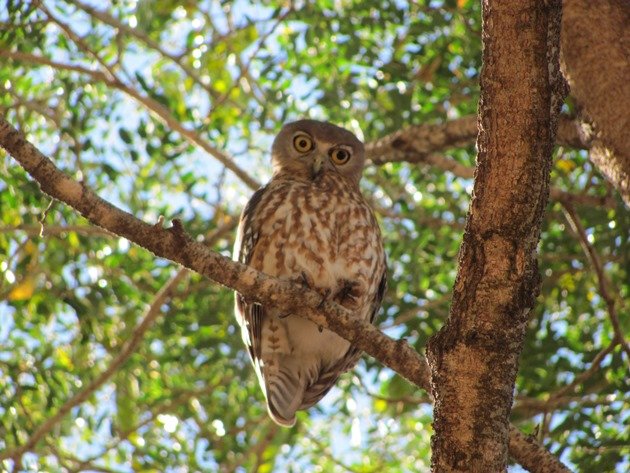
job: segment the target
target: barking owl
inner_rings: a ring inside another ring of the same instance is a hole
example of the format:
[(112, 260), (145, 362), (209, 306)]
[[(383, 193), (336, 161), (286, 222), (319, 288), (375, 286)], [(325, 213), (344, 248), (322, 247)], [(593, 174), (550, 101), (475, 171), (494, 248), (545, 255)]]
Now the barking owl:
[[(359, 183), (364, 165), (364, 146), (350, 131), (328, 123), (311, 120), (301, 120), (285, 125), (272, 144), (273, 177), (268, 184), (255, 192), (242, 213), (234, 250), (234, 259), (272, 276), (306, 285), (347, 308), (359, 319), (373, 322), (380, 306), (385, 288), (385, 255), (378, 224), (372, 211), (360, 192)], [(296, 411), (312, 407), (330, 390), (340, 375), (354, 366), (360, 357), (360, 351), (333, 332), (322, 328), (295, 313), (284, 313), (281, 308), (267, 308), (255, 303), (248, 303), (236, 293), (235, 313), (272, 418), (277, 423), (284, 426), (294, 426)]]

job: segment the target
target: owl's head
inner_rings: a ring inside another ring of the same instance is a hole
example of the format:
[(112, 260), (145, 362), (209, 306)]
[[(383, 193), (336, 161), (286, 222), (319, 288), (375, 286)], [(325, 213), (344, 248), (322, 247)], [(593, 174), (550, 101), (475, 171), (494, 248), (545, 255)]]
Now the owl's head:
[(305, 179), (315, 180), (324, 173), (338, 173), (346, 177), (353, 183), (358, 184), (361, 177), (364, 165), (364, 145), (354, 134), (347, 130), (330, 123), (307, 119), (285, 124), (275, 139), (272, 146), (272, 160), (274, 175), (286, 174)]

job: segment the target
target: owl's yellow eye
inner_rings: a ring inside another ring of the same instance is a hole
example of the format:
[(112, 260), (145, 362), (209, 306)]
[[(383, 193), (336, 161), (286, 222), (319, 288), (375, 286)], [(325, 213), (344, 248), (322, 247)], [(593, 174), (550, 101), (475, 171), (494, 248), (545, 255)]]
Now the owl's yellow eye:
[(300, 133), (296, 135), (293, 139), (293, 145), (296, 150), (301, 153), (305, 153), (312, 150), (314, 148), (314, 144), (312, 138), (305, 134)]
[(349, 160), (351, 156), (351, 152), (347, 149), (343, 148), (336, 148), (331, 151), (330, 155), (332, 160), (334, 164), (339, 165), (345, 164)]

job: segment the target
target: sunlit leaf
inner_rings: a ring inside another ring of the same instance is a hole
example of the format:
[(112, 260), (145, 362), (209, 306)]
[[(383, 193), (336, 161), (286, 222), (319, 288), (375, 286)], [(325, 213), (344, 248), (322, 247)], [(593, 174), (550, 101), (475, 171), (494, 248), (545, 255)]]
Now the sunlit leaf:
[(35, 290), (36, 286), (36, 278), (33, 276), (27, 276), (19, 283), (12, 288), (9, 292), (7, 297), (9, 301), (20, 301), (27, 300), (31, 298)]

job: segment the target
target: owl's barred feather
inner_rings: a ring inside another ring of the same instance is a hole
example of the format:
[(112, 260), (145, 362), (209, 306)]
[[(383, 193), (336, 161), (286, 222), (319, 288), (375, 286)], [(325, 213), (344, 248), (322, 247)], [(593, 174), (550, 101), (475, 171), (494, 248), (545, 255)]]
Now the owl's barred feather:
[[(385, 257), (378, 225), (358, 186), (364, 162), (363, 145), (352, 133), (331, 124), (309, 120), (304, 120), (286, 125), (275, 140), (272, 148), (274, 171), (273, 180), (254, 194), (243, 211), (235, 245), (234, 258), (272, 276), (298, 281), (321, 292), (323, 297), (329, 297), (353, 311), (356, 317), (373, 322), (381, 303), (385, 286)], [(296, 411), (306, 409), (317, 403), (331, 388), (342, 373), (352, 368), (360, 358), (360, 351), (331, 331), (319, 327), (297, 314), (287, 314), (276, 308), (268, 310), (258, 304), (246, 302), (237, 294), (235, 313), (267, 403), (270, 415), (279, 425), (290, 426), (294, 424)]]

